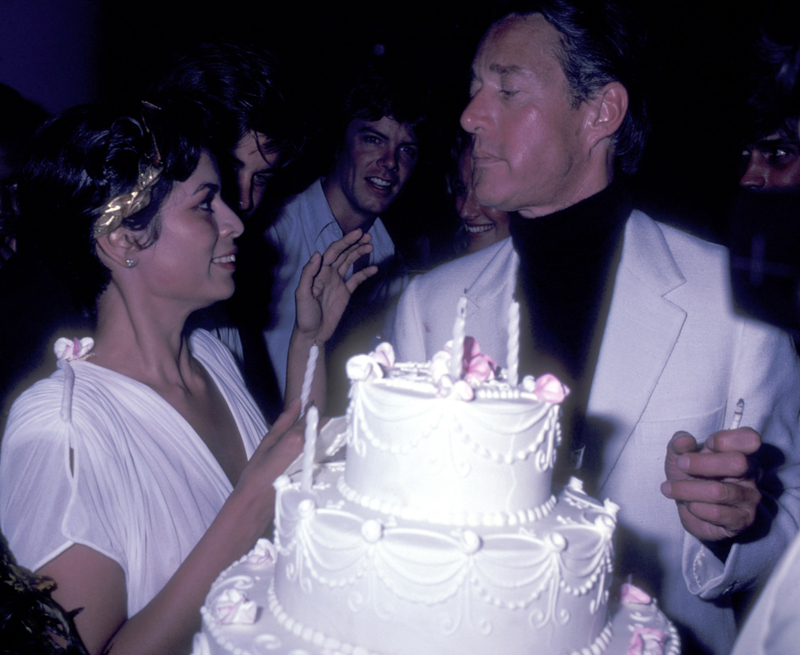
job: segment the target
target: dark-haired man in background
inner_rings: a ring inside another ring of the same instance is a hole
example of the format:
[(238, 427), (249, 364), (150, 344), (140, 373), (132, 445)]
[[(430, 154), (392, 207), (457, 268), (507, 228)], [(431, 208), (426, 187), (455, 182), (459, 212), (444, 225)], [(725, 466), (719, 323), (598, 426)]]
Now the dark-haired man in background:
[[(461, 117), (462, 126), (473, 136), (474, 190), (479, 203), (511, 212), (511, 238), (413, 280), (400, 300), (394, 334), (399, 360), (426, 361), (451, 337), (456, 305), (463, 293), (467, 299), (466, 330), (501, 367), (507, 365), (507, 319), (513, 297), (522, 305), (520, 374), (554, 372), (573, 390), (564, 405), (565, 434), (572, 438), (559, 462), (578, 464), (592, 492), (620, 504), (616, 574), (628, 576), (658, 596), (660, 605), (681, 629), (685, 653), (728, 653), (736, 634), (732, 593), (761, 583), (796, 530), (800, 509), (797, 432), (800, 407), (800, 366), (787, 336), (758, 322), (740, 318), (733, 312), (726, 250), (656, 222), (631, 206), (624, 179), (636, 170), (647, 132), (641, 85), (639, 40), (614, 2), (550, 1), (505, 4), (480, 44), (473, 63), (470, 102)], [(756, 452), (771, 457), (759, 482), (748, 460)], [(738, 399), (745, 399), (743, 428), (729, 430)]]
[(284, 96), (278, 63), (270, 52), (254, 46), (230, 43), (202, 43), (177, 53), (168, 61), (165, 73), (152, 85), (147, 98), (156, 104), (193, 101), (204, 108), (209, 115), (212, 148), (218, 161), (228, 204), (244, 218), (253, 215), (263, 198), (267, 180), (295, 157), (299, 143), (302, 139), (300, 126)]
[[(424, 102), (418, 88), (411, 87), (409, 78), (390, 66), (373, 66), (360, 76), (346, 97), (340, 122), (341, 136), (331, 171), (288, 200), (265, 235), (279, 253), (280, 259), (272, 294), (271, 323), (264, 336), (281, 388), (285, 386), (286, 353), (295, 318), (294, 294), (303, 264), (315, 251), (322, 252), (334, 241), (356, 229), (371, 233), (373, 250), (365, 261), (356, 262), (353, 270), (369, 265), (377, 265), (380, 271), (354, 295), (336, 334), (329, 344), (330, 350), (345, 348), (339, 355), (330, 355), (332, 376), (344, 371), (345, 357), (369, 349), (370, 341), (383, 329), (385, 315), (408, 282), (405, 268), (380, 217), (398, 197), (414, 171), (418, 158), (418, 129), (425, 118)], [(344, 410), (340, 402), (346, 398), (347, 384), (345, 378), (328, 381), (335, 410)]]

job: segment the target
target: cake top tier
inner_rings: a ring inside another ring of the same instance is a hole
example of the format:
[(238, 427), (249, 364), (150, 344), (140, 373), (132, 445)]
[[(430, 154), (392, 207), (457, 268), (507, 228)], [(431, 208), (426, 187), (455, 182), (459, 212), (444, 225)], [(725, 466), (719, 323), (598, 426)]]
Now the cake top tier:
[(396, 363), (390, 344), (383, 344), (371, 354), (354, 357), (348, 363), (348, 373), (352, 381), (347, 421), (347, 466), (340, 490), (349, 500), (378, 511), (408, 519), (456, 525), (502, 525), (534, 521), (546, 514), (552, 504), (552, 472), (560, 439), (558, 417), (566, 389), (555, 377), (526, 378), (520, 386), (497, 378), (495, 364), (480, 352), (473, 340), (465, 339), (465, 353), (457, 379), (453, 379), (449, 351), (442, 351), (426, 364)]
[(371, 381), (409, 391), (417, 391), (422, 394), (467, 401), (477, 398), (494, 399), (520, 399), (560, 405), (570, 390), (551, 374), (546, 374), (536, 379), (531, 376), (525, 376), (519, 385), (511, 383), (488, 355), (480, 352), (479, 344), (472, 337), (465, 337), (463, 345), (463, 354), (460, 365), (454, 369), (452, 362), (452, 341), (445, 344), (445, 349), (436, 353), (428, 363), (396, 363), (392, 344), (382, 342), (373, 353), (352, 357), (347, 364), (347, 374), (352, 382)]

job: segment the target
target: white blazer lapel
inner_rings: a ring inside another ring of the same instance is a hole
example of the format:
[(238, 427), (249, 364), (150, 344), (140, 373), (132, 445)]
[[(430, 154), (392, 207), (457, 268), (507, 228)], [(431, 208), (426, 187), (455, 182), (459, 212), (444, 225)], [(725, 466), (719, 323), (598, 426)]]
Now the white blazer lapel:
[(602, 488), (646, 407), (672, 351), (686, 317), (686, 312), (662, 296), (685, 282), (658, 225), (642, 213), (635, 210), (626, 227), (623, 250), (587, 410), (587, 440), (601, 439), (602, 462), (598, 480), (598, 490)]
[[(507, 238), (498, 245), (496, 251), (474, 279), (466, 279), (470, 283), (465, 286), (467, 300), (466, 325), (466, 334), (476, 337), (482, 352), (490, 355), (498, 365), (506, 367), (507, 349), (508, 312), (516, 284), (516, 273), (519, 261), (511, 239)], [(455, 307), (453, 307), (453, 319), (455, 316)]]
[(467, 316), (483, 307), (492, 305), (498, 297), (505, 299), (510, 287), (510, 293), (513, 294), (513, 290), (516, 283), (516, 272), (519, 261), (511, 239), (509, 238), (501, 242), (494, 251), (494, 255), (481, 268), (479, 274), (475, 276), (473, 280), (465, 279), (465, 290), (468, 300)]

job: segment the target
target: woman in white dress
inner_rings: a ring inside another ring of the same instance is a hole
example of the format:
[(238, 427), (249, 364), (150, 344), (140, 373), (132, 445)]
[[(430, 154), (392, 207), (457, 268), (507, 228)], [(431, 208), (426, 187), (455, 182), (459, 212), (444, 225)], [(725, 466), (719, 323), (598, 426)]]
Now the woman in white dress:
[[(58, 371), (24, 393), (13, 405), (0, 452), (0, 526), (20, 564), (56, 580), (53, 598), (67, 610), (81, 609), (75, 625), (90, 653), (177, 653), (189, 650), (204, 597), (219, 572), (247, 551), (268, 530), (274, 515), (274, 481), (303, 449), (298, 402), (292, 402), (269, 431), (248, 392), (229, 352), (205, 330), (187, 336), (184, 325), (191, 312), (232, 296), (237, 239), (244, 229), (241, 220), (221, 201), (219, 170), (204, 144), (205, 124), (195, 107), (145, 108), (146, 120), (100, 108), (76, 108), (55, 119), (38, 134), (20, 184), (21, 202), (43, 261), (69, 283), (77, 301), (97, 315), (93, 338), (57, 343)], [(353, 290), (375, 270), (365, 269), (345, 282), (343, 277), (353, 261), (370, 250), (369, 239), (356, 231), (312, 258), (305, 268), (297, 292), (298, 319), (289, 353), (289, 399), (299, 395), (310, 345), (322, 346), (333, 331)], [(317, 375), (311, 398), (324, 398), (324, 375)]]

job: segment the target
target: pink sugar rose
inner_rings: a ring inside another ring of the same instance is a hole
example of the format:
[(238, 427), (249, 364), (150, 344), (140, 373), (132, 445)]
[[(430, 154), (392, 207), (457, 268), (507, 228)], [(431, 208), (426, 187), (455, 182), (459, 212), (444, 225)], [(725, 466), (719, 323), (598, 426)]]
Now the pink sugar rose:
[(383, 372), (377, 361), (369, 355), (365, 354), (360, 354), (352, 357), (346, 362), (346, 373), (349, 379), (355, 381), (368, 381), (383, 378)]
[(395, 354), (392, 345), (387, 342), (382, 342), (376, 347), (375, 351), (371, 352), (370, 355), (379, 365), (387, 369), (393, 367), (395, 363)]
[(649, 605), (652, 599), (646, 592), (630, 583), (624, 583), (621, 585), (620, 594), (621, 602), (626, 603), (645, 605)]
[(437, 394), (441, 397), (451, 397), (458, 400), (469, 401), (473, 400), (474, 396), (474, 389), (464, 380), (459, 380), (454, 383), (448, 375), (442, 375), (436, 380), (437, 388)]
[(214, 608), (214, 612), (217, 619), (221, 624), (229, 625), (232, 624), (251, 624), (255, 623), (257, 612), (257, 606), (255, 602), (250, 600), (240, 591), (234, 588), (225, 590), (216, 600)]
[(252, 551), (247, 555), (247, 559), (250, 564), (256, 566), (261, 566), (269, 564), (276, 561), (276, 554), (274, 545), (268, 540), (264, 538), (260, 538), (257, 542)]
[(448, 352), (444, 351), (438, 351), (431, 359), (429, 371), (435, 384), (439, 385), (440, 381), (444, 376), (449, 375), (449, 366), (450, 356)]
[(474, 391), (471, 385), (466, 380), (459, 380), (452, 386), (452, 393), (455, 398), (465, 401), (471, 401), (474, 397)]
[(538, 400), (548, 402), (552, 404), (560, 404), (569, 393), (569, 388), (562, 384), (554, 375), (548, 373), (536, 378), (533, 393)]
[(663, 631), (652, 628), (647, 628), (636, 625), (634, 630), (627, 653), (627, 655), (663, 655), (666, 641), (666, 635)]
[(495, 375), (496, 365), (492, 358), (485, 354), (480, 352), (480, 348), (478, 343), (473, 337), (467, 336), (464, 340), (464, 348), (462, 360), (462, 366), (463, 376), (466, 381), (474, 386), (493, 379)]

